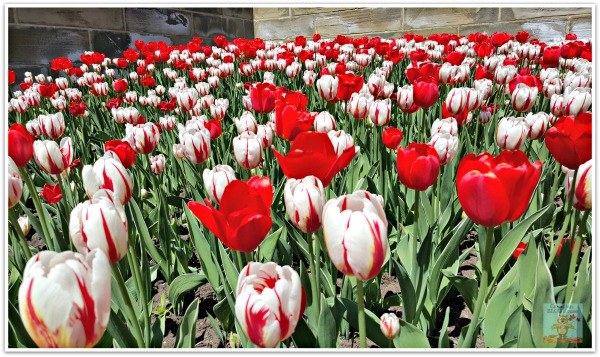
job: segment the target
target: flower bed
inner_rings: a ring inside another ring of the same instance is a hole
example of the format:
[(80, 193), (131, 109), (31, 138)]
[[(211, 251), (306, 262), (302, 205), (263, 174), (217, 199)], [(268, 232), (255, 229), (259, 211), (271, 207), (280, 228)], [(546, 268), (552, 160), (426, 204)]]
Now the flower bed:
[[(592, 183), (591, 44), (572, 35), (544, 44), (525, 33), (466, 36), (436, 34), (425, 37), (411, 34), (395, 39), (338, 37), (329, 39), (298, 37), (290, 42), (215, 38), (216, 46), (205, 46), (198, 37), (184, 46), (139, 41), (115, 60), (96, 52), (85, 52), (77, 65), (65, 57), (52, 60), (52, 76), (26, 74), (19, 91), (11, 91), (8, 109), (9, 347), (100, 347), (141, 348), (206, 346), (210, 330), (212, 347), (380, 347), (384, 348), (473, 347), (591, 347), (591, 201)], [(15, 74), (9, 70), (8, 85), (15, 84)], [(456, 317), (466, 313), (467, 323)]]

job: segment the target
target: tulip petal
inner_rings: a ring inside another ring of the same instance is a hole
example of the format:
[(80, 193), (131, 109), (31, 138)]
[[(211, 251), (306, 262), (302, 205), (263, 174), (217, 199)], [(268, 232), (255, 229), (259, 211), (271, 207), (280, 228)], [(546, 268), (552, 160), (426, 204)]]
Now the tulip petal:
[(464, 175), (457, 185), (459, 201), (466, 215), (476, 223), (480, 224), (487, 227), (497, 226), (505, 222), (510, 210), (510, 202), (508, 197), (505, 192), (501, 181), (493, 173), (484, 174), (474, 171)]

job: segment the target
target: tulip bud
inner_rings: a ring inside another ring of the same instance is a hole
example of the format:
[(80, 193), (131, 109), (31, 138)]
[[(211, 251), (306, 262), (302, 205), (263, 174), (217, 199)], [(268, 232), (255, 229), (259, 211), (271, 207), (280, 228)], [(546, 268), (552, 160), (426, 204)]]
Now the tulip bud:
[(252, 103), (251, 98), (248, 94), (248, 96), (243, 96), (242, 98), (244, 109), (247, 111), (251, 111), (252, 109)]
[(346, 133), (342, 130), (337, 131), (332, 131), (328, 132), (328, 136), (334, 147), (336, 154), (339, 158), (347, 148), (354, 146), (354, 142), (352, 137), (350, 134)]
[(457, 136), (454, 136), (447, 133), (442, 134), (434, 134), (429, 143), (429, 144), (434, 147), (438, 154), (440, 160), (440, 164), (444, 165), (452, 161), (457, 154), (459, 141)]
[(327, 202), (323, 210), (323, 229), (325, 244), (332, 262), (340, 272), (346, 275), (354, 276), (359, 280), (368, 280), (379, 274), (388, 248), (387, 231), (387, 221), (383, 207), (384, 203), (381, 196), (364, 191), (357, 191), (352, 194), (338, 197)]
[(165, 167), (166, 161), (164, 154), (160, 154), (156, 156), (151, 156), (150, 159), (151, 169), (154, 174), (158, 175), (162, 173)]
[(531, 110), (536, 101), (538, 91), (537, 87), (530, 87), (523, 83), (519, 83), (516, 87), (512, 93), (511, 101), (513, 109), (519, 112), (527, 112)]
[(137, 154), (149, 154), (155, 149), (159, 141), (159, 131), (156, 125), (153, 123), (147, 122), (149, 123), (139, 124), (134, 126), (130, 124), (126, 124), (125, 133), (126, 131), (126, 139)]
[(303, 80), (306, 86), (312, 87), (314, 84), (317, 76), (314, 72), (310, 70), (306, 70), (303, 74)]
[(25, 126), (29, 134), (34, 137), (37, 137), (43, 134), (43, 132), (41, 124), (39, 120), (40, 119), (32, 119), (27, 122)]
[(399, 88), (397, 94), (397, 102), (400, 109), (404, 112), (408, 113), (412, 113), (419, 109), (414, 103), (413, 96), (413, 85), (406, 85), (406, 86)]
[(256, 120), (251, 112), (245, 111), (240, 117), (239, 119), (237, 118), (234, 119), (238, 134), (240, 134), (246, 131), (250, 131), (256, 134), (257, 130), (257, 124)]
[(60, 174), (67, 169), (71, 162), (72, 158), (72, 149), (70, 137), (66, 137), (61, 140), (60, 146), (54, 141), (45, 140), (41, 141), (37, 140), (34, 143), (34, 159), (40, 168), (41, 168), (46, 172), (50, 174), (56, 175)]
[(262, 145), (261, 140), (257, 137), (255, 133), (249, 131), (245, 131), (233, 139), (233, 147), (235, 160), (240, 166), (246, 169), (252, 169), (258, 166), (262, 159)]
[(184, 148), (182, 144), (173, 144), (172, 151), (174, 156), (178, 159), (182, 159), (185, 157)]
[(528, 132), (528, 128), (524, 118), (510, 117), (505, 117), (500, 120), (497, 128), (496, 139), (497, 144), (504, 150), (517, 150), (523, 145)]
[(380, 74), (378, 74), (372, 73), (369, 77), (368, 79), (367, 86), (369, 93), (374, 96), (379, 96), (382, 94), (386, 81), (384, 76)]
[(257, 128), (257, 136), (259, 139), (261, 143), (263, 149), (268, 148), (270, 147), (273, 141), (273, 137), (274, 133), (273, 125), (267, 124), (265, 125), (258, 125)]
[(543, 93), (546, 98), (550, 98), (555, 94), (561, 94), (562, 90), (562, 82), (559, 78), (555, 78), (553, 79), (549, 79), (543, 82)]
[(52, 139), (57, 139), (63, 135), (65, 128), (65, 124), (63, 114), (59, 112), (60, 113), (45, 115), (40, 115), (38, 118), (43, 134), (47, 136)]
[(7, 171), (8, 191), (8, 207), (9, 209), (15, 206), (20, 200), (22, 194), (23, 188), (23, 183), (18, 168), (11, 157), (8, 157)]
[(479, 108), (480, 107), (482, 102), (480, 98), (479, 93), (476, 89), (472, 88), (464, 88), (464, 89), (466, 93), (466, 110), (471, 111), (472, 111)]
[(508, 66), (499, 66), (496, 68), (494, 78), (496, 83), (501, 85), (505, 85), (509, 83), (513, 78), (516, 74), (517, 70), (515, 66), (510, 65)]
[[(210, 155), (210, 142), (211, 144), (210, 132), (205, 128), (182, 132), (179, 133), (184, 155), (194, 164), (198, 164), (202, 163), (208, 159)], [(175, 154), (177, 158), (179, 154)], [(175, 146), (174, 148), (174, 154), (175, 152)]]
[(191, 88), (185, 88), (187, 89), (180, 90), (177, 94), (177, 102), (180, 108), (184, 111), (188, 111), (192, 110), (198, 100), (198, 93), (195, 89)]
[(173, 130), (177, 122), (175, 116), (167, 115), (159, 118), (159, 122), (163, 129), (168, 130)]
[(464, 112), (466, 104), (467, 94), (464, 88), (452, 88), (448, 94), (445, 101), (446, 110), (451, 114), (455, 115)]
[(540, 81), (545, 82), (548, 80), (557, 79), (559, 79), (560, 75), (558, 69), (554, 68), (547, 68), (545, 69), (541, 69), (540, 74)]
[(317, 231), (321, 226), (321, 220), (324, 204), (325, 206), (325, 195), (323, 186), (320, 180), (312, 175), (299, 180), (295, 179), (288, 179), (284, 189), (284, 198), (286, 211), (293, 225), (305, 233), (311, 233)]
[(315, 117), (313, 125), (315, 129), (315, 131), (320, 132), (327, 133), (330, 131), (335, 130), (336, 126), (335, 119), (328, 111), (323, 111), (318, 114)]
[(388, 124), (390, 120), (391, 114), (391, 102), (389, 98), (384, 100), (376, 100), (370, 105), (369, 110), (369, 117), (372, 122), (377, 126), (384, 126)]
[(18, 223), (21, 230), (24, 236), (27, 236), (30, 231), (31, 227), (31, 225), (28, 216), (22, 216), (18, 218)]
[(23, 274), (23, 280), (18, 292), (19, 312), (23, 325), (37, 346), (41, 348), (91, 348), (102, 338), (107, 326), (111, 309), (111, 274), (108, 259), (102, 251), (96, 249), (84, 255), (67, 251), (60, 253), (45, 251), (38, 253), (28, 261)]
[(55, 83), (60, 90), (64, 90), (68, 88), (68, 82), (67, 78), (63, 77), (59, 77), (55, 79)]
[(330, 75), (324, 75), (317, 80), (316, 84), (319, 94), (325, 101), (329, 102), (335, 100), (337, 95), (339, 79)]
[(485, 79), (475, 80), (474, 83), (474, 88), (478, 91), (479, 97), (480, 102), (483, 102), (487, 100), (490, 96), (493, 88), (493, 84), (491, 80), (484, 78)]
[(95, 192), (91, 199), (77, 205), (71, 212), (69, 226), (69, 231), (73, 244), (81, 254), (86, 254), (92, 250), (98, 248), (107, 255), (111, 264), (115, 263), (122, 259), (127, 253), (128, 241), (127, 219), (123, 207), (120, 202), (113, 195), (113, 191), (102, 189)]
[(455, 118), (451, 117), (447, 117), (449, 118), (436, 119), (433, 124), (431, 130), (431, 135), (433, 136), (437, 134), (449, 134), (453, 136), (458, 136), (458, 124)]
[[(579, 166), (575, 180), (575, 192), (573, 196), (573, 208), (580, 210), (592, 209), (592, 177), (593, 173), (592, 168), (593, 161), (590, 160)], [(565, 190), (565, 197), (571, 197), (571, 190), (573, 186), (573, 180), (575, 172), (574, 170), (567, 170), (564, 182)]]
[(527, 137), (532, 140), (536, 140), (542, 137), (547, 129), (549, 125), (549, 115), (544, 112), (540, 112), (536, 114), (530, 113), (526, 116), (525, 121), (529, 129), (528, 132)]
[(579, 87), (574, 89), (567, 88), (564, 93), (564, 103), (563, 101), (564, 111), (565, 115), (577, 116), (587, 111), (592, 103), (591, 88), (581, 88)]
[(349, 101), (349, 112), (357, 119), (363, 119), (367, 117), (371, 103), (373, 103), (373, 98), (370, 94), (356, 93), (352, 93), (351, 97)]
[(216, 105), (212, 104), (214, 105), (210, 105), (210, 111), (211, 115), (214, 119), (221, 120), (225, 117), (226, 108), (224, 106)]
[(564, 112), (564, 99), (563, 95), (557, 94), (553, 94), (550, 101), (550, 106), (551, 112), (555, 117), (559, 117), (563, 116)]
[(205, 189), (209, 196), (211, 200), (218, 204), (220, 204), (222, 196), (226, 186), (232, 181), (236, 179), (234, 170), (230, 166), (226, 165), (216, 165), (212, 170), (206, 169), (203, 172), (203, 181)]
[(129, 174), (116, 155), (112, 156), (112, 152), (108, 151), (104, 156), (96, 161), (94, 165), (85, 165), (82, 170), (82, 177), (85, 191), (90, 200), (98, 190), (103, 189), (111, 190), (122, 205), (126, 204), (130, 199), (132, 194), (133, 184)]
[(383, 335), (389, 339), (395, 339), (399, 335), (400, 331), (400, 325), (399, 318), (393, 313), (384, 313), (380, 318), (380, 328)]

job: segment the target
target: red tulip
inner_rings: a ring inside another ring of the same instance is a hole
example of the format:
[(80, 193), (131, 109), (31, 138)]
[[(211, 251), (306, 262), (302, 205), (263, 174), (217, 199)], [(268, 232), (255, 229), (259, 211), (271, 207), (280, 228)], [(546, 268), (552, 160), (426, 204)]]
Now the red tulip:
[(113, 84), (114, 90), (118, 93), (123, 93), (127, 91), (128, 89), (128, 84), (127, 80), (124, 79), (120, 79), (113, 82)]
[(510, 40), (511, 40), (512, 36), (504, 32), (500, 33), (494, 33), (491, 37), (491, 42), (494, 46), (499, 47), (503, 45)]
[(40, 196), (44, 198), (47, 202), (51, 204), (55, 204), (59, 202), (62, 198), (62, 193), (59, 184), (53, 185), (46, 183), (40, 192)]
[(126, 169), (132, 167), (135, 162), (136, 158), (136, 152), (132, 149), (130, 144), (126, 141), (118, 140), (111, 140), (104, 143), (104, 151), (111, 151), (115, 153), (118, 157), (122, 164)]
[(591, 112), (586, 112), (575, 117), (571, 116), (565, 116), (558, 119), (552, 128), (546, 132), (545, 142), (548, 149), (555, 159), (562, 165), (571, 169), (575, 169), (592, 158), (592, 116)]
[(86, 108), (86, 102), (82, 101), (78, 103), (72, 102), (70, 102), (69, 107), (69, 113), (75, 116), (82, 116), (85, 114)]
[(421, 77), (415, 80), (413, 87), (413, 99), (415, 104), (422, 108), (428, 108), (432, 106), (436, 102), (440, 95), (439, 88), (437, 82), (434, 77), (424, 76), (426, 77)]
[(397, 165), (398, 177), (402, 184), (414, 190), (423, 191), (435, 183), (439, 173), (440, 166), (440, 162), (438, 154), (434, 147), (425, 143), (412, 143), (404, 149), (398, 147), (397, 160)]
[(364, 78), (361, 76), (356, 76), (350, 73), (336, 75), (339, 80), (337, 92), (336, 97), (340, 100), (349, 100), (352, 94), (360, 91), (364, 84)]
[(360, 149), (355, 146), (351, 146), (345, 149), (338, 159), (336, 152), (327, 134), (316, 132), (303, 132), (298, 135), (292, 143), (290, 150), (287, 155), (283, 156), (272, 145), (272, 149), (281, 167), (284, 174), (289, 178), (301, 179), (307, 176), (314, 176), (320, 179), (324, 187), (328, 186), (335, 175), (348, 165)]
[(244, 252), (253, 252), (263, 240), (271, 228), (272, 222), (270, 215), (270, 208), (273, 196), (273, 188), (268, 177), (255, 177), (246, 182), (235, 179), (225, 187), (218, 211), (213, 207), (207, 198), (204, 205), (198, 202), (190, 201), (187, 206), (196, 216), (224, 245), (233, 250)]
[(14, 84), (16, 80), (16, 76), (14, 71), (12, 70), (8, 70), (8, 85), (10, 85)]
[(268, 113), (272, 111), (275, 107), (276, 93), (276, 88), (273, 84), (267, 83), (257, 83), (251, 87), (250, 92), (250, 97), (252, 104), (252, 109), (257, 112), (262, 113)]
[(382, 141), (385, 146), (390, 149), (395, 150), (399, 147), (403, 137), (403, 132), (399, 129), (391, 126), (383, 131), (382, 136)]
[(528, 244), (524, 242), (520, 242), (517, 247), (514, 251), (512, 255), (515, 260), (517, 260), (519, 256), (523, 253), (523, 251), (527, 248)]
[(543, 88), (542, 83), (538, 77), (529, 74), (525, 75), (516, 74), (513, 78), (509, 83), (509, 90), (512, 94), (516, 88), (518, 84), (523, 83), (530, 87), (537, 87), (539, 93)]
[(524, 31), (522, 32), (517, 32), (516, 36), (515, 37), (517, 41), (521, 43), (525, 43), (529, 40), (530, 36), (530, 35), (528, 32)]
[(543, 52), (543, 63), (549, 67), (558, 67), (559, 63), (560, 53), (560, 48), (557, 46), (554, 46), (550, 47), (546, 47)]
[(299, 110), (294, 106), (292, 105), (280, 103), (278, 99), (275, 111), (276, 115), (276, 134), (280, 137), (287, 140), (292, 141), (301, 133), (309, 131), (313, 125), (314, 119), (310, 112)]
[(464, 157), (458, 167), (456, 182), (459, 200), (466, 215), (474, 222), (489, 227), (497, 226), (503, 223), (515, 221), (526, 211), (541, 174), (542, 162), (538, 160), (532, 165), (525, 154), (519, 150), (512, 151), (506, 150), (496, 157), (488, 153), (478, 155), (470, 154)]
[(21, 124), (15, 123), (11, 125), (11, 126), (8, 132), (8, 154), (13, 160), (18, 167), (25, 167), (33, 155), (33, 147), (34, 139), (25, 128)]

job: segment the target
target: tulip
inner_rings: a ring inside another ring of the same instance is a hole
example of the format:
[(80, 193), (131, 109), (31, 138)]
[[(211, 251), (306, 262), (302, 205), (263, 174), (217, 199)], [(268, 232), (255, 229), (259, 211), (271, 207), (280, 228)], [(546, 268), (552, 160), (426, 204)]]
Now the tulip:
[(473, 88), (465, 88), (466, 96), (466, 110), (471, 111), (475, 110), (481, 107), (482, 100), (481, 99), (478, 90)]
[(183, 111), (187, 112), (193, 109), (198, 101), (198, 92), (193, 88), (185, 88), (178, 91), (176, 96), (178, 105)]
[(216, 165), (212, 170), (206, 169), (203, 172), (203, 181), (205, 189), (209, 196), (211, 200), (218, 204), (220, 204), (223, 193), (227, 185), (231, 182), (236, 179), (234, 170), (228, 165)]
[(270, 208), (273, 197), (273, 189), (269, 177), (259, 177), (255, 176), (246, 182), (236, 180), (232, 181), (225, 187), (218, 210), (211, 205), (209, 200), (205, 199), (206, 205), (192, 201), (188, 202), (188, 207), (191, 211), (224, 245), (233, 250), (250, 253), (255, 250), (264, 239), (271, 228), (272, 222), (270, 215)]
[(31, 227), (31, 224), (29, 219), (28, 216), (22, 216), (18, 218), (18, 223), (21, 230), (24, 236), (27, 236), (30, 231)]
[(325, 244), (332, 262), (340, 272), (346, 275), (353, 276), (360, 280), (368, 280), (379, 274), (388, 248), (387, 231), (387, 221), (383, 207), (383, 200), (380, 195), (375, 195), (365, 191), (357, 191), (350, 195), (345, 195), (331, 200), (326, 203), (323, 210), (323, 229)]
[(41, 169), (50, 174), (56, 175), (60, 174), (68, 168), (72, 159), (72, 150), (71, 139), (68, 137), (61, 139), (60, 146), (54, 141), (45, 140), (41, 141), (37, 140), (34, 143), (34, 159)]
[(121, 163), (126, 169), (132, 167), (135, 162), (136, 156), (136, 152), (132, 148), (129, 142), (121, 140), (112, 140), (105, 142), (104, 147), (105, 152), (110, 151), (116, 154), (119, 159)]
[(565, 111), (564, 108), (564, 99), (563, 95), (557, 94), (553, 94), (551, 97), (550, 104), (550, 108), (551, 112), (554, 116), (559, 117), (563, 115)]
[(519, 242), (518, 246), (517, 247), (514, 251), (512, 255), (513, 259), (517, 260), (520, 255), (525, 251), (528, 245), (527, 243), (523, 242)]
[(290, 150), (285, 157), (272, 147), (272, 149), (286, 177), (300, 179), (311, 175), (320, 179), (324, 187), (328, 186), (335, 175), (349, 164), (352, 159), (358, 153), (359, 148), (355, 146), (348, 147), (338, 158), (338, 156), (328, 134), (313, 132), (305, 132), (298, 135), (292, 143)]
[(46, 183), (43, 187), (43, 188), (40, 192), (40, 196), (44, 198), (47, 202), (51, 204), (55, 204), (59, 202), (62, 198), (62, 194), (61, 189), (59, 184), (53, 185)]
[(169, 115), (164, 116), (159, 118), (159, 122), (163, 129), (167, 130), (171, 130), (175, 128), (177, 121), (175, 117), (170, 115)]
[(452, 161), (456, 155), (458, 151), (458, 146), (459, 142), (458, 137), (448, 134), (434, 134), (429, 143), (429, 144), (434, 147), (437, 153), (440, 160), (440, 164), (444, 165)]
[(510, 117), (504, 117), (499, 121), (496, 133), (496, 141), (499, 147), (506, 150), (514, 150), (519, 149), (524, 144), (529, 128), (524, 118)]
[(543, 82), (543, 93), (546, 98), (551, 98), (556, 94), (561, 94), (562, 90), (563, 82), (558, 78), (555, 78), (551, 79), (547, 79), (547, 80)]
[(165, 167), (166, 161), (164, 154), (160, 154), (156, 156), (151, 156), (150, 159), (151, 169), (154, 174), (158, 175), (162, 173)]
[(519, 112), (527, 112), (531, 110), (536, 101), (538, 91), (537, 87), (530, 87), (523, 83), (519, 83), (516, 87), (514, 91), (512, 92), (511, 101), (513, 109)]
[(438, 177), (440, 166), (440, 160), (437, 152), (435, 148), (428, 144), (422, 143), (411, 143), (406, 149), (398, 148), (397, 159), (397, 165), (398, 177), (401, 183), (409, 188), (420, 191), (424, 191), (429, 187), (434, 184)]
[(445, 103), (447, 111), (451, 114), (457, 114), (461, 113), (465, 110), (467, 102), (467, 93), (465, 88), (452, 88), (448, 94), (446, 98)]
[(529, 129), (528, 132), (527, 137), (532, 140), (536, 140), (542, 137), (545, 133), (549, 125), (549, 114), (544, 112), (540, 112), (536, 114), (530, 113), (526, 116), (525, 121)]
[(369, 107), (369, 117), (372, 122), (377, 126), (384, 126), (388, 124), (390, 120), (391, 114), (391, 102), (389, 98), (384, 100), (375, 100)]
[(342, 130), (337, 131), (331, 131), (327, 134), (332, 143), (335, 150), (337, 156), (339, 157), (348, 149), (354, 146), (354, 140), (350, 134), (346, 133)]
[(36, 118), (28, 121), (25, 126), (29, 134), (34, 137), (37, 137), (43, 134), (42, 128), (39, 119)]
[(400, 325), (399, 318), (393, 313), (384, 313), (380, 318), (380, 327), (381, 331), (385, 337), (391, 340), (396, 338), (400, 333)]
[(317, 231), (321, 226), (321, 222), (323, 207), (325, 204), (325, 195), (323, 186), (320, 180), (312, 175), (299, 180), (293, 179), (289, 179), (286, 183), (284, 190), (284, 200), (287, 214), (294, 226), (305, 233), (311, 233)]
[(118, 79), (120, 80), (115, 80), (113, 83), (113, 87), (116, 93), (125, 93), (128, 89), (128, 83), (126, 79)]
[(268, 113), (272, 111), (275, 107), (276, 93), (276, 88), (273, 84), (267, 83), (256, 83), (251, 87), (250, 92), (250, 97), (252, 105), (253, 110), (259, 113)]
[(112, 191), (115, 197), (119, 200), (122, 205), (126, 204), (130, 199), (132, 195), (133, 184), (129, 174), (118, 158), (113, 157), (108, 151), (104, 156), (96, 161), (94, 165), (85, 165), (82, 170), (82, 175), (84, 188), (90, 200), (96, 192), (101, 189), (106, 189)]
[(111, 113), (116, 122), (120, 124), (124, 123), (128, 123), (134, 125), (141, 124), (143, 119), (136, 107), (120, 107), (111, 109)]
[(385, 146), (390, 149), (395, 150), (399, 147), (403, 137), (402, 131), (397, 128), (390, 126), (383, 131), (382, 136), (382, 141)]
[(349, 113), (353, 115), (355, 119), (362, 119), (366, 118), (369, 113), (369, 108), (373, 100), (373, 96), (367, 93), (352, 93), (348, 105)]
[(257, 133), (257, 123), (255, 118), (250, 111), (244, 111), (238, 120), (238, 118), (234, 119), (238, 134), (242, 134), (243, 132), (248, 131), (255, 133)]
[(581, 88), (579, 87), (572, 90), (569, 88), (566, 89), (564, 93), (564, 115), (570, 115), (577, 116), (587, 111), (592, 103), (591, 88)]
[(324, 133), (328, 133), (330, 131), (335, 130), (336, 126), (335, 119), (328, 111), (323, 111), (318, 114), (315, 117), (313, 124), (315, 131)]
[(139, 124), (134, 126), (130, 124), (126, 124), (125, 133), (126, 131), (126, 139), (129, 143), (134, 151), (139, 154), (149, 154), (155, 149), (159, 141), (159, 131), (156, 124), (148, 122), (149, 123)]
[(298, 273), (289, 266), (280, 266), (273, 262), (266, 263), (250, 262), (240, 273), (236, 290), (235, 313), (243, 331), (254, 344), (262, 348), (273, 348), (280, 342), (290, 337), (293, 333), (304, 312), (306, 301), (305, 296)]
[(495, 71), (494, 74), (494, 79), (497, 84), (504, 85), (508, 84), (514, 77), (516, 74), (517, 70), (515, 66), (509, 65), (507, 66), (498, 66)]
[(447, 117), (449, 118), (436, 119), (433, 124), (431, 130), (431, 135), (433, 136), (437, 134), (449, 134), (453, 136), (458, 136), (458, 124), (456, 119), (452, 117)]
[(11, 157), (8, 157), (7, 171), (8, 191), (8, 207), (9, 209), (15, 206), (19, 202), (22, 195), (23, 187), (23, 183), (17, 166)]
[(109, 320), (111, 299), (111, 282), (110, 266), (106, 256), (101, 250), (94, 250), (85, 255), (67, 251), (60, 253), (45, 251), (38, 253), (29, 260), (23, 273), (23, 279), (18, 294), (20, 316), (24, 327), (39, 348), (89, 348), (94, 346), (104, 334)]
[(420, 108), (414, 103), (413, 96), (413, 85), (406, 85), (406, 86), (399, 88), (397, 94), (397, 102), (399, 107), (402, 111), (410, 114), (415, 112)]
[(206, 161), (210, 155), (210, 146), (211, 140), (210, 133), (207, 129), (203, 128), (201, 130), (180, 132), (180, 140), (183, 147), (183, 153), (193, 164), (200, 164)]
[(300, 110), (295, 105), (287, 104), (277, 101), (275, 112), (276, 122), (276, 132), (278, 136), (286, 140), (293, 141), (301, 133), (309, 131), (313, 124), (314, 119), (311, 113), (304, 110), (305, 109)]
[(80, 254), (86, 254), (95, 249), (99, 249), (108, 256), (111, 265), (121, 260), (127, 254), (128, 240), (127, 219), (122, 205), (114, 196), (112, 191), (102, 189), (95, 192), (91, 199), (77, 205), (71, 212), (69, 224), (69, 233), (73, 244)]
[(530, 201), (541, 174), (542, 161), (537, 161), (531, 165), (527, 157), (522, 151), (517, 150), (513, 151), (507, 150), (495, 157), (488, 153), (484, 153), (477, 156), (469, 154), (462, 159), (458, 167), (456, 182), (459, 201), (466, 215), (476, 223), (488, 227), (494, 227), (506, 222), (516, 221), (526, 210)]
[(257, 128), (257, 134), (256, 132), (257, 137), (260, 141), (263, 149), (270, 147), (273, 141), (273, 136), (274, 128), (273, 130), (274, 125), (268, 124), (264, 125), (258, 125)]
[(249, 131), (245, 131), (233, 139), (233, 145), (234, 157), (237, 163), (243, 168), (248, 169), (252, 169), (258, 166), (262, 159), (262, 140), (259, 139), (255, 133)]
[(34, 154), (34, 143), (35, 139), (29, 133), (25, 127), (17, 123), (13, 123), (8, 132), (8, 141), (7, 145), (8, 151), (8, 156), (13, 160), (17, 167), (25, 167)]
[(172, 149), (173, 155), (178, 159), (183, 159), (185, 156), (185, 150), (182, 144), (173, 144)]
[(52, 139), (57, 139), (63, 135), (65, 128), (65, 124), (63, 114), (59, 112), (60, 113), (45, 115), (40, 115), (38, 118), (39, 123), (42, 130), (42, 133)]
[(350, 73), (345, 73), (341, 74), (338, 74), (336, 78), (340, 80), (338, 82), (336, 98), (340, 100), (344, 100), (347, 101), (351, 99), (352, 94), (360, 91), (364, 84), (364, 78), (361, 76), (356, 76)]
[(565, 116), (558, 119), (552, 128), (548, 129), (545, 138), (545, 143), (548, 149), (555, 159), (562, 165), (574, 170), (584, 163), (592, 158), (592, 116), (591, 112), (587, 112), (575, 117), (571, 116)]
[[(578, 168), (577, 175), (575, 179), (575, 193), (573, 197), (573, 207), (581, 211), (592, 208), (592, 177), (593, 173), (592, 168), (592, 159), (583, 164)], [(571, 189), (573, 185), (573, 179), (575, 172), (574, 170), (568, 170), (564, 183), (565, 187), (565, 197), (571, 197)]]
[(436, 102), (439, 97), (439, 88), (437, 83), (435, 79), (431, 77), (419, 77), (413, 84), (413, 95), (414, 103), (418, 106), (422, 108), (429, 108)]

